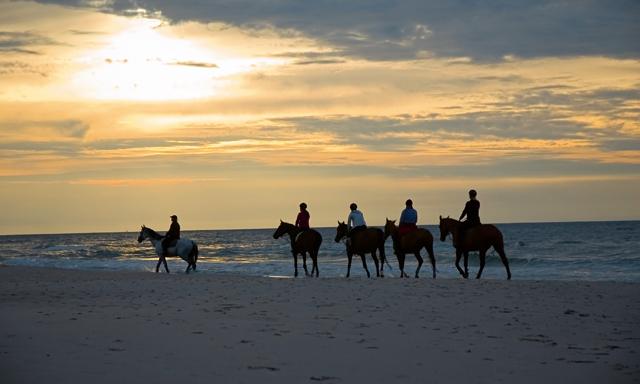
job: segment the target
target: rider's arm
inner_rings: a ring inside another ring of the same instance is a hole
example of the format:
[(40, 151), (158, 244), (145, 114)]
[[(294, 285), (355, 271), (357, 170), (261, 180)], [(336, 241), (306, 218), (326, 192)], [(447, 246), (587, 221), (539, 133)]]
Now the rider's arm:
[(460, 221), (464, 218), (467, 213), (467, 204), (465, 204), (465, 207), (461, 215), (460, 216), (459, 221)]

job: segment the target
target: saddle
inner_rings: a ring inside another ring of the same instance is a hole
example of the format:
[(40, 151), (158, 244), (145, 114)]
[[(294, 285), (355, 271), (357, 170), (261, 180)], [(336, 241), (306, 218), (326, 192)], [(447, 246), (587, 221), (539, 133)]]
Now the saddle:
[(412, 225), (403, 225), (399, 226), (398, 231), (400, 237), (406, 236), (405, 235), (417, 230), (419, 228), (414, 224)]
[(165, 245), (167, 246), (165, 247), (169, 248), (174, 247), (176, 246), (178, 241), (180, 240), (178, 239), (173, 239)]

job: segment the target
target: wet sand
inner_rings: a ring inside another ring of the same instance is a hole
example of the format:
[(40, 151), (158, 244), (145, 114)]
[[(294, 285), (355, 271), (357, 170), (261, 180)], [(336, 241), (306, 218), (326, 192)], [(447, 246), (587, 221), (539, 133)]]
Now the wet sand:
[(189, 275), (134, 272), (83, 271), (14, 267), (0, 267), (0, 383), (127, 383), (131, 382), (188, 383), (426, 383), (523, 383), (556, 382), (573, 383), (640, 382), (640, 284), (628, 283), (470, 280), (448, 279), (277, 279), (197, 273)]

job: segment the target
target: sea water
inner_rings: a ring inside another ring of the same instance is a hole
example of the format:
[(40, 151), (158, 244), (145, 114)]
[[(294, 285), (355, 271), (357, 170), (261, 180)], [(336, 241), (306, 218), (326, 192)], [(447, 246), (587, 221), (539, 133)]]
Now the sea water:
[[(640, 282), (640, 221), (613, 222), (537, 223), (497, 224), (505, 239), (505, 247), (514, 279), (541, 280), (575, 280)], [(151, 271), (155, 269), (157, 258), (149, 242), (137, 243), (138, 231), (125, 233), (52, 234), (34, 235), (1, 235), (0, 265), (33, 266), (78, 269), (132, 270)], [(274, 229), (252, 229), (248, 230), (217, 230), (183, 231), (182, 236), (196, 241), (199, 248), (198, 273), (228, 273), (258, 276), (293, 276), (293, 260), (288, 237), (273, 240)], [(335, 228), (319, 228), (323, 241), (318, 259), (321, 277), (339, 277), (346, 275), (347, 261), (344, 243), (335, 243)], [(440, 242), (438, 226), (422, 226), (433, 233), (438, 278), (459, 278), (454, 262), (455, 255), (450, 237), (444, 242)], [(504, 279), (506, 274), (498, 255), (492, 250), (488, 255), (483, 277), (489, 279)], [(398, 264), (389, 239), (386, 244), (387, 259), (392, 268), (385, 266), (385, 276), (398, 277)], [(171, 273), (183, 273), (187, 263), (177, 258), (168, 258)], [(350, 276), (356, 278), (366, 276), (359, 257), (354, 257)], [(409, 254), (404, 270), (412, 277), (417, 265), (415, 257)], [(431, 265), (423, 249), (424, 263), (420, 274), (424, 278), (431, 278)], [(472, 253), (469, 260), (470, 273), (473, 277), (478, 267), (478, 254)], [(367, 256), (368, 269), (375, 277), (375, 268), (371, 257)], [(299, 272), (303, 277), (302, 260), (299, 256)], [(309, 272), (312, 260), (307, 258)]]

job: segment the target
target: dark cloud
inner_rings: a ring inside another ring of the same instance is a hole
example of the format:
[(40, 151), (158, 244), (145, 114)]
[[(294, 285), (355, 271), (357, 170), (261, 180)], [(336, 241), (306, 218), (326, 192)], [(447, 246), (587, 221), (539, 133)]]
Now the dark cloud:
[(37, 47), (51, 45), (58, 45), (58, 43), (47, 37), (30, 32), (14, 32), (0, 31), (0, 52), (11, 52), (31, 54), (39, 54), (40, 52), (32, 48)]
[(315, 60), (306, 60), (298, 61), (293, 64), (298, 65), (316, 65), (335, 64), (339, 64), (347, 62), (345, 60), (335, 59), (317, 59)]
[(216, 68), (220, 67), (217, 64), (213, 63), (204, 62), (188, 61), (177, 61), (179, 62), (174, 62), (169, 64), (175, 65), (186, 66), (204, 68)]
[[(72, 138), (79, 139), (84, 138), (89, 130), (89, 125), (82, 121), (70, 119), (71, 120), (56, 120), (34, 121), (4, 121), (0, 122), (0, 129), (9, 132), (27, 133), (34, 131), (42, 131), (42, 130), (53, 133), (53, 139), (60, 138)], [(37, 137), (33, 140), (38, 141)]]
[[(178, 2), (170, 0), (117, 0), (110, 2), (98, 2), (99, 9), (124, 14), (140, 8), (158, 12), (175, 22), (191, 20), (206, 22), (222, 22), (245, 27), (255, 28), (264, 25), (272, 25), (284, 30), (294, 30), (325, 41), (342, 50), (347, 55), (377, 60), (409, 59), (427, 54), (443, 57), (469, 57), (481, 61), (502, 60), (506, 55), (525, 58), (559, 56), (579, 56), (588, 55), (636, 58), (640, 56), (640, 25), (637, 21), (640, 14), (640, 2), (635, 0), (605, 1), (523, 1), (507, 2), (498, 0), (479, 2), (460, 0), (443, 2), (439, 1), (409, 0), (405, 1), (363, 0), (342, 1), (322, 0), (304, 2), (292, 0), (225, 0), (209, 1), (187, 0)], [(85, 7), (88, 2), (81, 0), (45, 0), (49, 2)]]
[(22, 73), (26, 73), (37, 74), (46, 78), (47, 74), (36, 67), (30, 64), (20, 61), (0, 61), (0, 75), (9, 75)]

